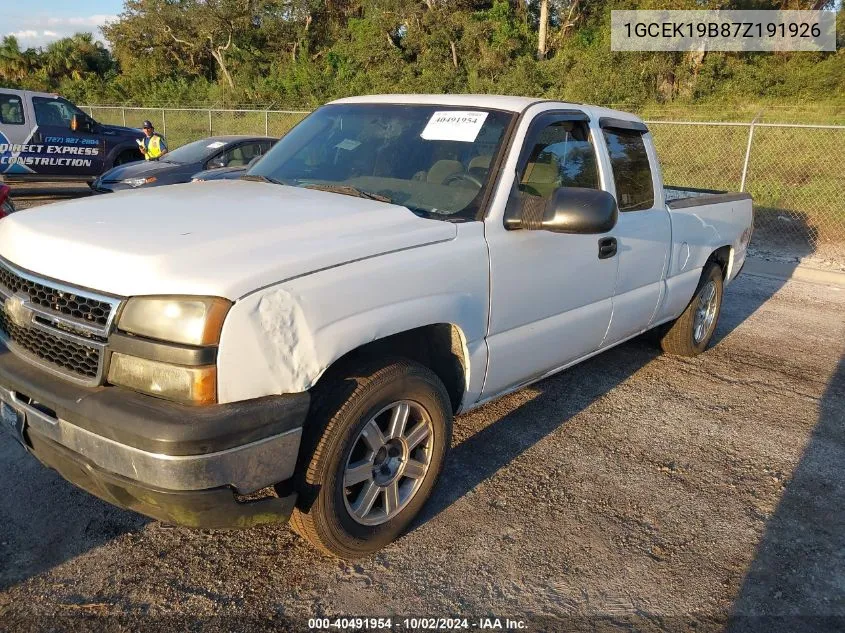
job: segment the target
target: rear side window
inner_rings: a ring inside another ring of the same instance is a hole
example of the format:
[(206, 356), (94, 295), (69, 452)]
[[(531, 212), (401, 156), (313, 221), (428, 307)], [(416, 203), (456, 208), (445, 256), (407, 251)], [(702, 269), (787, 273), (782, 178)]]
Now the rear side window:
[(0, 93), (0, 123), (8, 125), (21, 125), (25, 123), (22, 100), (18, 96), (14, 95)]
[(619, 210), (624, 212), (651, 209), (654, 204), (654, 191), (651, 171), (642, 132), (610, 128), (605, 128), (603, 132), (608, 150), (613, 173)]

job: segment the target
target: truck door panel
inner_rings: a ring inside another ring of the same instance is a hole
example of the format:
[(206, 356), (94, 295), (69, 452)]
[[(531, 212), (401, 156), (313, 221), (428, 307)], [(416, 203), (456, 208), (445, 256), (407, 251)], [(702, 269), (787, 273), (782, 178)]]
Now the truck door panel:
[(86, 115), (64, 99), (33, 96), (32, 99), (37, 127), (37, 138), (32, 142), (37, 142), (40, 150), (32, 156), (37, 159), (37, 164), (30, 166), (37, 174), (88, 177), (99, 175), (103, 171), (104, 151), (104, 143), (102, 135), (93, 131), (77, 130), (70, 129), (74, 114), (78, 116), (80, 121), (87, 119)]
[[(13, 146), (27, 143), (32, 125), (31, 118), (27, 116), (25, 94), (4, 91), (0, 88), (0, 174), (9, 173), (20, 173), (22, 169), (15, 161), (20, 152), (14, 150)], [(24, 173), (28, 173), (24, 168)]]
[[(507, 230), (498, 218), (488, 222), (486, 228), (491, 270), (491, 309), (488, 333), (489, 365), (482, 397), (487, 398), (550, 372), (598, 349), (606, 333), (612, 312), (612, 296), (617, 273), (617, 257), (599, 259), (599, 235), (562, 234), (538, 230)], [(529, 128), (519, 163), (509, 205), (544, 204), (557, 187), (570, 186), (599, 188), (598, 161), (585, 119), (559, 113), (547, 113), (538, 116)]]
[(602, 134), (608, 150), (616, 197), (620, 211), (618, 223), (612, 233), (617, 238), (619, 265), (614, 301), (613, 316), (604, 345), (610, 345), (645, 330), (651, 323), (664, 290), (664, 281), (670, 253), (671, 237), (670, 217), (662, 202), (662, 196), (656, 194), (655, 178), (659, 178), (647, 149), (645, 126), (631, 122), (622, 123), (614, 120), (613, 126), (627, 123), (630, 127), (620, 128), (602, 125)]

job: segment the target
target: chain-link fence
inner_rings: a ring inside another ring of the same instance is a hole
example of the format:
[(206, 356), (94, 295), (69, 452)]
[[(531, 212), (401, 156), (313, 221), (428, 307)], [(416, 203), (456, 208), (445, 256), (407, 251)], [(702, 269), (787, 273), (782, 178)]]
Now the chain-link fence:
[[(755, 206), (755, 233), (753, 244), (756, 248), (793, 257), (813, 255), (845, 264), (845, 125), (799, 125), (795, 124), (670, 121), (661, 119), (647, 121), (655, 141), (667, 185), (695, 188), (751, 192)], [(217, 134), (262, 134), (274, 137), (282, 136), (307, 115), (306, 111), (141, 108), (92, 106), (84, 108), (99, 122), (139, 127), (142, 121), (148, 119), (166, 136), (169, 146), (173, 148), (190, 141)]]
[(653, 135), (667, 184), (688, 187), (750, 192), (755, 200), (755, 234), (752, 244), (758, 249), (799, 258), (810, 255), (845, 263), (845, 126), (775, 124), (771, 123), (712, 123), (669, 121), (649, 121), (648, 125)]

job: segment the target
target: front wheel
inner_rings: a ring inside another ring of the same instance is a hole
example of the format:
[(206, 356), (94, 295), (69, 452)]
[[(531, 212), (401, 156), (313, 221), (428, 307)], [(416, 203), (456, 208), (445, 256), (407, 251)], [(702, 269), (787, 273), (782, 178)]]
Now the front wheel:
[(660, 341), (662, 349), (668, 353), (685, 356), (696, 356), (706, 349), (715, 332), (722, 305), (723, 289), (723, 280), (721, 267), (714, 263), (709, 263), (704, 270), (695, 294), (685, 310), (668, 328)]
[(347, 559), (368, 555), (382, 548), (399, 536), (420, 510), (432, 491), (440, 472), (451, 437), (452, 414), (449, 396), (439, 378), (429, 369), (411, 361), (367, 363), (341, 377), (326, 377), (329, 383), (315, 393), (315, 406), (306, 428), (299, 468), (299, 501), (291, 519), (292, 528), (324, 552)]

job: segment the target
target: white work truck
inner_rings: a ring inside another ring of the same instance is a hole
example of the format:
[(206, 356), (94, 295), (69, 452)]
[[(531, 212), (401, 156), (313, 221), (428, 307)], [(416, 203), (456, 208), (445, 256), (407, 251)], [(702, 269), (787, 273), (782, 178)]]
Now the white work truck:
[(751, 235), (753, 205), (746, 194), (703, 195), (666, 201), (658, 159), (647, 126), (630, 114), (578, 104), (504, 96), (392, 95), (342, 99), (318, 109), (287, 135), (240, 180), (197, 183), (62, 203), (20, 213), (0, 221), (0, 395), (3, 425), (33, 456), (98, 497), (168, 522), (197, 527), (238, 527), (289, 520), (297, 531), (323, 550), (347, 559), (373, 552), (399, 536), (429, 497), (449, 447), (453, 417), (657, 327), (666, 351), (690, 356), (704, 351), (716, 327), (725, 286), (740, 272)]

